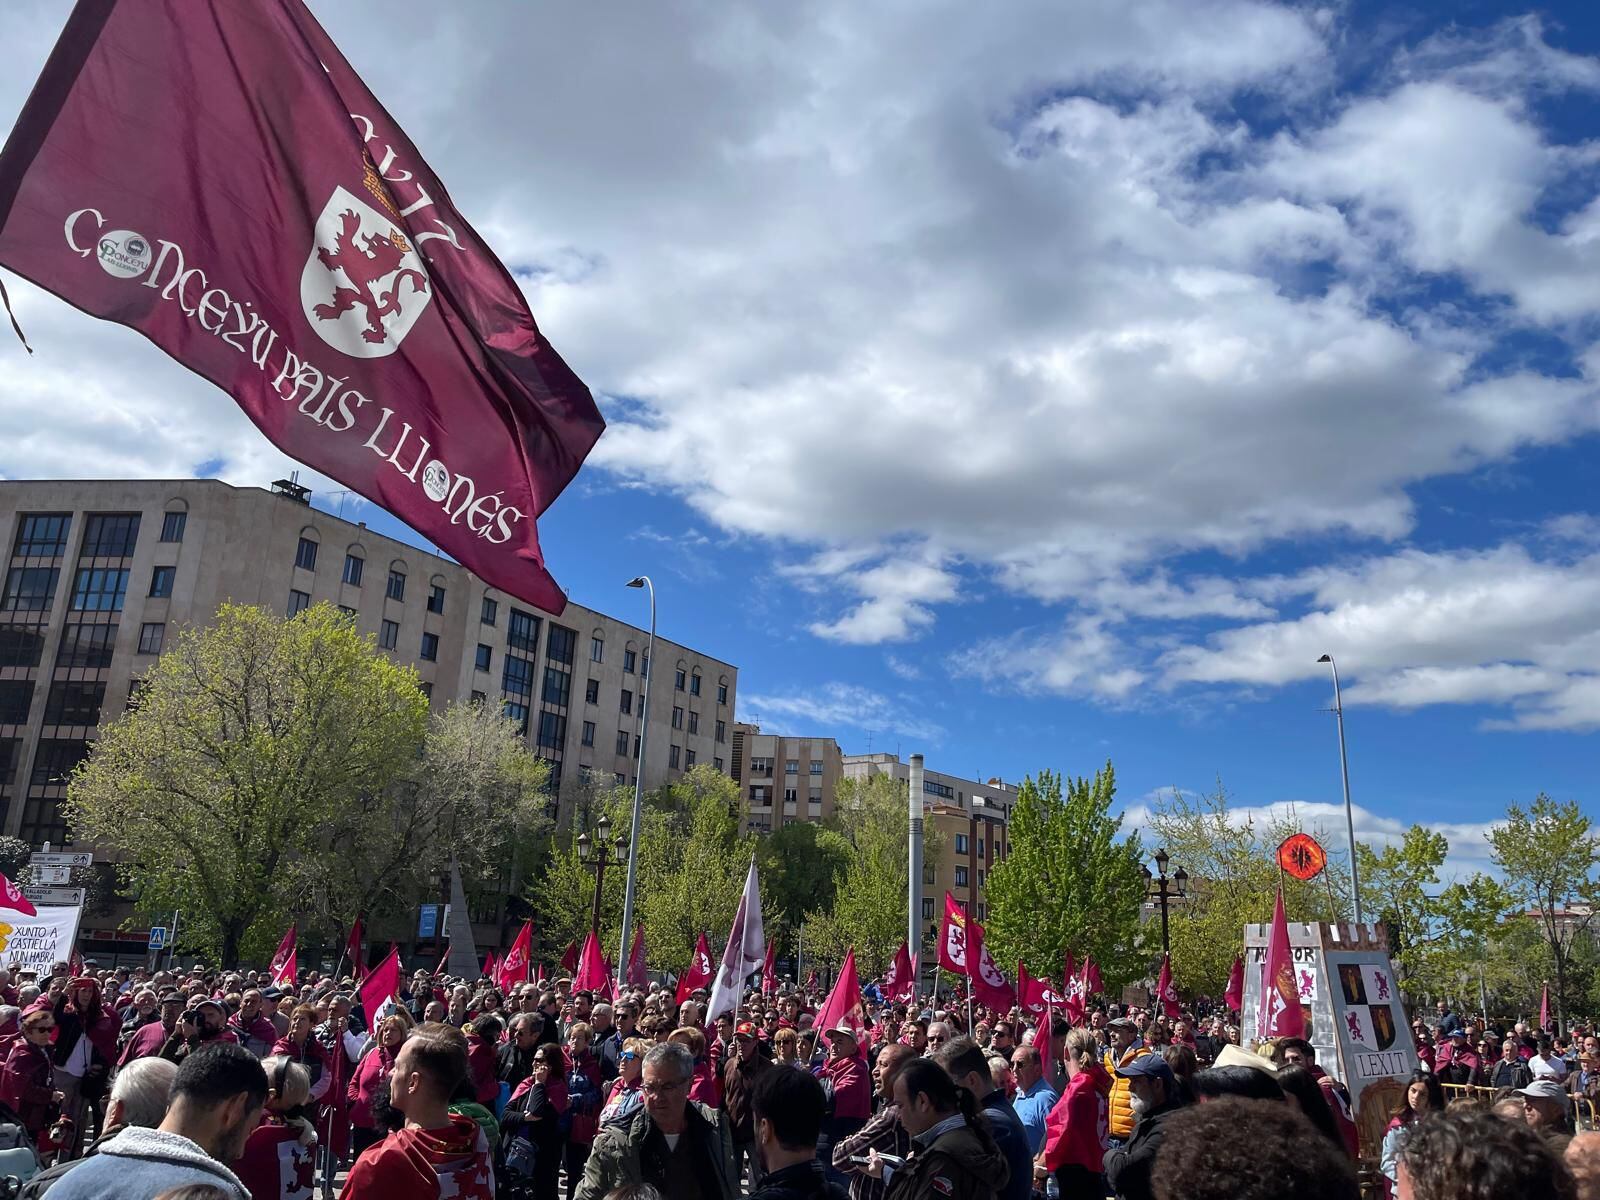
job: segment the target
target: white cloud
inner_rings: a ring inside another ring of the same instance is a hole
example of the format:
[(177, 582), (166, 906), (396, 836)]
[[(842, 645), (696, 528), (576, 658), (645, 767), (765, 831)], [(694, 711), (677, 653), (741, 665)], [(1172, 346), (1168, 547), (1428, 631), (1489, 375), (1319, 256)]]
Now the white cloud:
[(749, 719), (770, 729), (775, 718), (790, 736), (835, 736), (839, 726), (870, 732), (894, 732), (938, 745), (947, 732), (937, 723), (909, 712), (897, 702), (871, 689), (841, 682), (830, 682), (792, 694), (740, 694), (741, 714), (750, 713)]
[(863, 597), (862, 601), (835, 621), (813, 623), (808, 628), (817, 636), (842, 643), (867, 644), (909, 640), (927, 629), (935, 620), (928, 604), (956, 599), (958, 578), (934, 558), (890, 557), (874, 566), (840, 570), (833, 573), (834, 582)]

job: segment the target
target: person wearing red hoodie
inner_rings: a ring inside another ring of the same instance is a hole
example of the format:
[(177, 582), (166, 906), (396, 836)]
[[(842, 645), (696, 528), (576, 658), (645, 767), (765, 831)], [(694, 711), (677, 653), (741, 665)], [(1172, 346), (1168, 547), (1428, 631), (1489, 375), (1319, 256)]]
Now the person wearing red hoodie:
[(390, 1104), (406, 1118), (402, 1129), (367, 1149), (354, 1163), (341, 1194), (341, 1200), (439, 1200), (446, 1196), (461, 1200), (495, 1200), (495, 1177), (487, 1139), (478, 1124), (469, 1117), (448, 1112), (451, 1096), (468, 1075), (466, 1039), (460, 1030), (438, 1023), (427, 1023), (415, 1030), (402, 1046), (390, 1078)]
[(351, 1153), (357, 1157), (369, 1146), (382, 1139), (385, 1131), (379, 1127), (373, 1109), (380, 1087), (392, 1072), (399, 1051), (413, 1026), (407, 1009), (397, 1008), (378, 1022), (374, 1043), (361, 1058), (347, 1087), (347, 1099), (352, 1127)]
[(37, 1141), (52, 1121), (57, 1107), (63, 1099), (63, 1093), (55, 1088), (52, 1077), (53, 1069), (49, 1048), (56, 1026), (53, 1014), (47, 1009), (33, 1009), (21, 1020), (22, 1038), (12, 1048), (0, 1073), (0, 1101), (18, 1115), (31, 1138)]
[(1108, 1142), (1109, 1097), (1113, 1080), (1098, 1059), (1095, 1035), (1090, 1029), (1076, 1028), (1068, 1032), (1063, 1058), (1068, 1082), (1065, 1090), (1047, 1118), (1044, 1146), (1035, 1161), (1035, 1177), (1040, 1191), (1044, 1190), (1042, 1176), (1054, 1173), (1062, 1200), (1105, 1197), (1106, 1191), (1102, 1167)]

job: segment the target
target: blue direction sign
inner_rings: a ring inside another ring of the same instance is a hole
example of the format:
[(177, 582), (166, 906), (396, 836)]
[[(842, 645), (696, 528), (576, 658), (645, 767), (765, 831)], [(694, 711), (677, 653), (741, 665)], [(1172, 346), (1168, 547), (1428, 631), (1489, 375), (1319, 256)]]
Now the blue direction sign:
[(153, 950), (160, 950), (166, 948), (168, 937), (168, 927), (152, 927), (149, 932), (148, 949)]

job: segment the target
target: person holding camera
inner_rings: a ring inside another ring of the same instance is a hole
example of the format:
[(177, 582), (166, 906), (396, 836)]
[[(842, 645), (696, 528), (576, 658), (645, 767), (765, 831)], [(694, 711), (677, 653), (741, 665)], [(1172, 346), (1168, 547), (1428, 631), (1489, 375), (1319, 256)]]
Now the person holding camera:
[(121, 1067), (141, 1058), (155, 1057), (174, 1063), (179, 1062), (180, 1052), (186, 1043), (188, 1034), (180, 1026), (180, 1017), (184, 1011), (183, 995), (173, 989), (161, 993), (158, 1020), (140, 1027), (125, 1044), (116, 1064)]
[(200, 998), (193, 1001), (188, 1009), (180, 1016), (179, 1028), (184, 1038), (184, 1044), (177, 1053), (179, 1062), (203, 1046), (214, 1044), (238, 1044), (238, 1039), (227, 1027), (227, 1011), (219, 1000), (208, 998)]

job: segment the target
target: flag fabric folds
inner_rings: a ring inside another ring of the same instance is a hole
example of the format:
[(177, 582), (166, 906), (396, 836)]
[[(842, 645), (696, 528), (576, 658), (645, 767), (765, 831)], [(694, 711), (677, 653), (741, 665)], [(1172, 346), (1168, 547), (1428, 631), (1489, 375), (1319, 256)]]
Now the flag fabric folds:
[(723, 1014), (737, 1010), (745, 979), (760, 967), (765, 957), (765, 942), (760, 905), (759, 885), (756, 863), (752, 857), (747, 877), (704, 1016), (708, 1024)]
[(352, 924), (345, 945), (345, 956), (351, 961), (353, 978), (359, 983), (365, 974), (365, 965), (361, 956), (362, 926), (362, 919), (358, 916)]
[(626, 982), (632, 986), (647, 987), (649, 982), (646, 966), (646, 955), (642, 924), (636, 930), (629, 956)]
[(579, 963), (573, 984), (574, 991), (588, 991), (599, 993), (609, 989), (609, 976), (603, 951), (595, 932), (591, 931), (586, 937), (579, 958)]
[(1182, 1012), (1172, 974), (1169, 954), (1164, 954), (1156, 988), (1158, 998), (1168, 1019), (1176, 1019)]
[(693, 991), (704, 986), (711, 981), (712, 973), (708, 941), (703, 931), (699, 936), (689, 966), (679, 978), (675, 1001), (680, 1005), (689, 998)]
[(0, 874), (0, 908), (15, 910), (25, 915), (36, 916), (37, 910), (33, 903), (27, 899), (21, 889), (3, 874)]
[(497, 968), (496, 985), (504, 993), (528, 980), (531, 963), (532, 935), (532, 920), (526, 920), (511, 947), (500, 960)]
[(1236, 956), (1231, 968), (1224, 998), (1226, 1006), (1233, 1012), (1239, 1012), (1242, 1004), (1243, 996), (1243, 960), (1241, 956)]
[(896, 953), (894, 961), (885, 979), (883, 991), (886, 998), (891, 1001), (909, 1001), (915, 998), (917, 985), (916, 974), (907, 943), (902, 942)]
[(1018, 960), (1018, 968), (1017, 1003), (1028, 1013), (1039, 1014), (1062, 1005), (1064, 999), (1047, 977), (1034, 978), (1028, 973), (1024, 961)]
[(853, 1030), (859, 1046), (864, 1049), (868, 1044), (864, 1005), (852, 946), (848, 951), (833, 989), (817, 1013), (814, 1027), (824, 1039), (829, 1040), (829, 1033), (841, 1024)]
[(939, 946), (939, 964), (942, 968), (961, 975), (967, 975), (967, 915), (947, 890)]
[(482, 977), (492, 980), (495, 979), (495, 973), (497, 961), (497, 957), (495, 951), (490, 951), (486, 957), (482, 969)]
[(408, 137), (374, 97), (301, 0), (272, 0), (197, 6), (152, 0), (97, 1), (76, 6), (0, 156), (0, 263), (93, 316), (130, 327), (227, 393), (275, 446), (391, 512), (493, 586), (559, 614), (566, 598), (545, 569), (535, 523), (575, 474), (605, 426), (589, 391), (540, 333), (518, 284), (470, 225)]
[(577, 942), (571, 942), (566, 948), (560, 961), (560, 967), (564, 972), (571, 973), (577, 971), (579, 960), (579, 950)]
[(269, 965), (270, 979), (273, 984), (294, 983), (297, 978), (296, 930), (295, 925), (291, 924), (284, 935)]
[(381, 1018), (386, 1008), (392, 1004), (399, 987), (401, 973), (398, 950), (392, 946), (390, 952), (380, 964), (369, 972), (357, 989), (369, 1027), (376, 1033), (376, 1024)]
[(1262, 989), (1257, 1015), (1257, 1040), (1304, 1036), (1304, 1015), (1300, 1002), (1281, 887), (1277, 894), (1263, 964)]
[(777, 982), (774, 966), (776, 941), (768, 941), (761, 968), (762, 975), (761, 992), (763, 996), (771, 995), (776, 992)]
[(977, 1001), (994, 1010), (1008, 1011), (1017, 1001), (1016, 991), (1002, 975), (985, 942), (984, 930), (980, 923), (968, 918), (968, 972), (972, 987), (972, 995)]
[(1103, 993), (1104, 987), (1099, 966), (1094, 961), (1091, 955), (1086, 955), (1082, 967), (1083, 993), (1085, 1002), (1094, 996)]

